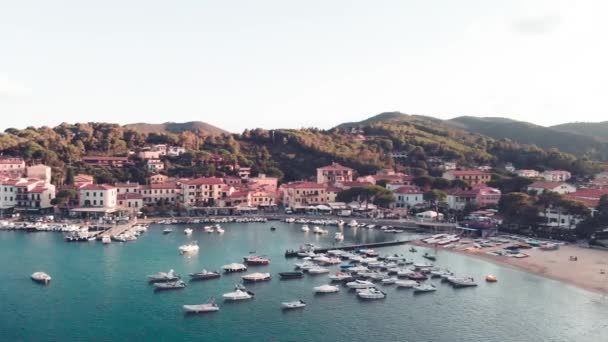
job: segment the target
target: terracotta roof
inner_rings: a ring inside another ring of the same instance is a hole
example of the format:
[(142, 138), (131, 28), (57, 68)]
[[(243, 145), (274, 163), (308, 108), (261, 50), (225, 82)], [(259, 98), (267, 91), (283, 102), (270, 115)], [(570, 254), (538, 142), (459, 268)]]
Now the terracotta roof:
[(294, 182), (285, 184), (282, 186), (286, 188), (299, 189), (323, 189), (327, 186), (313, 182), (310, 182), (304, 181), (306, 182)]
[(230, 196), (230, 198), (236, 198), (245, 197), (249, 195), (249, 192), (247, 191), (235, 191), (237, 192), (233, 192)]
[(80, 188), (82, 190), (109, 190), (116, 189), (114, 186), (105, 184), (87, 184)]
[(529, 185), (528, 188), (536, 188), (549, 189), (554, 189), (562, 185), (567, 185), (569, 184), (563, 182), (543, 181), (538, 181)]
[(343, 190), (340, 188), (331, 186), (327, 186), (329, 187), (326, 187), (326, 191), (329, 192), (340, 192)]
[(402, 186), (394, 191), (395, 193), (400, 194), (421, 194), (423, 193), (419, 188), (410, 186)]
[(599, 203), (599, 199), (594, 199), (579, 197), (576, 196), (571, 193), (569, 194), (564, 195), (565, 198), (583, 203), (584, 205), (588, 207), (593, 208), (597, 207)]
[(604, 195), (608, 195), (608, 189), (580, 189), (576, 191), (569, 194), (567, 195), (575, 197), (581, 197), (593, 199), (598, 199), (598, 200)]
[(350, 170), (352, 171), (353, 169), (347, 167), (337, 163), (331, 163), (333, 164), (322, 167), (318, 168), (319, 170), (336, 171), (345, 171)]
[(0, 164), (24, 164), (24, 160), (21, 158), (0, 158)]
[(116, 182), (115, 187), (120, 188), (134, 187), (138, 187), (141, 185), (138, 183), (134, 183), (129, 182), (125, 183), (117, 183)]
[(213, 177), (201, 177), (199, 178), (194, 179), (184, 182), (184, 183), (188, 185), (209, 185), (222, 184), (224, 183), (222, 179), (221, 178)]
[(351, 182), (343, 182), (339, 183), (343, 186), (350, 187), (360, 187), (373, 185), (372, 183), (368, 182), (353, 181)]
[(43, 186), (38, 186), (28, 191), (30, 193), (41, 193), (47, 190), (47, 188)]

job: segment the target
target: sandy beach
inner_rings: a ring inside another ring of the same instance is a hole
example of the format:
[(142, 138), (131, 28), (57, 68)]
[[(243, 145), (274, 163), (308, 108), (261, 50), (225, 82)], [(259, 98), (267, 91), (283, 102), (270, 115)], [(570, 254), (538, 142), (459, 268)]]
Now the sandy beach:
[[(600, 293), (608, 293), (608, 251), (587, 248), (574, 245), (563, 245), (557, 250), (546, 251), (536, 248), (521, 250), (530, 257), (520, 258), (490, 255), (485, 252), (502, 249), (503, 246), (492, 247), (477, 249), (471, 249), (472, 241), (465, 240), (455, 248), (448, 248), (444, 250), (480, 258), (488, 261), (518, 269), (577, 286), (581, 288)], [(421, 241), (417, 241), (418, 246), (432, 247)], [(569, 256), (576, 256), (578, 261), (571, 261)]]

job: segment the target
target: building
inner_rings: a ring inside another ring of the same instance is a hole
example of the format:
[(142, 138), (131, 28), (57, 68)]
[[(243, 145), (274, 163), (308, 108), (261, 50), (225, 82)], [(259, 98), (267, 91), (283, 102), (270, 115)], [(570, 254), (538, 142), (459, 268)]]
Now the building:
[(104, 166), (121, 168), (130, 163), (127, 157), (100, 156), (85, 156), (81, 157), (81, 162), (91, 165)]
[(149, 177), (149, 183), (152, 184), (162, 184), (168, 182), (169, 178), (168, 176), (161, 174), (154, 174)]
[(186, 153), (186, 148), (178, 146), (169, 146), (167, 149), (167, 155), (172, 156), (178, 156), (184, 153)]
[(183, 182), (181, 185), (182, 191), (183, 202), (185, 206), (212, 206), (217, 205), (217, 203), (222, 197), (223, 188), (225, 184), (221, 178), (213, 177), (202, 177)]
[(370, 182), (353, 181), (349, 181), (347, 182), (338, 182), (334, 184), (334, 186), (341, 189), (342, 190), (347, 190), (352, 188), (356, 188), (375, 185), (374, 184)]
[(544, 178), (546, 181), (557, 182), (564, 182), (571, 178), (571, 173), (567, 171), (559, 170), (554, 170), (550, 171), (546, 171), (540, 174), (540, 176)]
[(604, 189), (579, 189), (573, 192), (568, 193), (563, 196), (569, 199), (579, 201), (585, 204), (589, 208), (595, 211), (595, 209), (599, 204), (600, 198), (605, 195), (608, 195), (608, 188)]
[(223, 178), (225, 183), (232, 186), (239, 187), (242, 183), (243, 182), (241, 178), (240, 177), (232, 176), (226, 176)]
[(157, 150), (153, 151), (154, 150), (145, 150), (143, 151), (139, 151), (137, 154), (138, 157), (145, 160), (156, 159), (160, 159), (160, 157), (165, 155), (166, 153), (165, 151), (161, 151)]
[(146, 168), (152, 172), (158, 172), (164, 170), (165, 166), (163, 162), (161, 160), (157, 159), (148, 159), (146, 163)]
[(115, 186), (117, 189), (117, 193), (118, 195), (128, 193), (139, 193), (140, 189), (140, 184), (138, 183), (131, 182), (128, 182), (124, 183), (116, 183)]
[(352, 182), (354, 173), (353, 169), (343, 166), (337, 163), (331, 163), (333, 164), (323, 167), (317, 168), (317, 183), (319, 184), (334, 185), (338, 183), (348, 182)]
[(417, 187), (411, 186), (402, 186), (392, 191), (394, 192), (395, 200), (394, 206), (397, 208), (411, 208), (425, 203), (423, 196), (423, 191)]
[(446, 202), (450, 209), (459, 210), (465, 209), (467, 205), (475, 205), (482, 208), (497, 206), (502, 195), (501, 190), (485, 186), (480, 186), (470, 189), (454, 189), (448, 192)]
[(251, 168), (249, 167), (239, 167), (237, 172), (240, 178), (245, 179), (249, 178), (249, 177), (251, 173)]
[(25, 173), (26, 168), (25, 161), (21, 158), (4, 157), (0, 157), (0, 175), (12, 177), (22, 177)]
[(540, 173), (538, 171), (530, 169), (522, 169), (520, 170), (516, 170), (515, 172), (517, 176), (521, 177), (532, 178), (539, 177), (540, 175)]
[(89, 175), (83, 174), (78, 174), (74, 176), (74, 185), (79, 188), (83, 186), (83, 185), (92, 184), (94, 183), (94, 177)]
[(278, 187), (278, 178), (274, 177), (269, 177), (264, 174), (261, 174), (256, 177), (250, 177), (247, 183), (248, 188), (251, 190), (261, 190), (269, 192), (276, 192)]
[(505, 167), (505, 170), (512, 173), (516, 171), (516, 169), (512, 163), (508, 162), (507, 164), (506, 162), (504, 169)]
[(117, 196), (118, 192), (116, 187), (104, 184), (89, 184), (79, 188), (79, 206), (82, 208), (90, 208), (113, 209), (117, 207)]
[(529, 192), (533, 191), (538, 194), (542, 193), (546, 191), (550, 191), (555, 192), (561, 194), (565, 194), (574, 192), (577, 190), (576, 187), (567, 183), (560, 182), (546, 181), (538, 181), (531, 184), (527, 188)]
[(53, 206), (51, 202), (55, 197), (55, 186), (42, 179), (28, 178), (11, 178), (5, 177), (0, 182), (0, 209), (12, 209), (18, 211), (45, 211), (52, 210)]
[(267, 207), (276, 205), (276, 191), (251, 191), (251, 202), (250, 206), (259, 207)]
[(175, 183), (163, 183), (161, 184), (153, 184), (141, 186), (139, 189), (139, 193), (142, 197), (142, 201), (144, 205), (151, 205), (160, 203), (169, 204), (173, 205), (182, 201), (181, 196), (182, 188), (179, 184)]
[(35, 178), (43, 180), (47, 183), (51, 183), (51, 167), (42, 164), (38, 164), (36, 165), (30, 166), (26, 168), (26, 177), (29, 178)]
[(134, 211), (139, 211), (140, 208), (143, 207), (143, 198), (141, 194), (137, 193), (123, 193), (117, 195), (117, 205), (119, 208)]
[(443, 178), (450, 180), (462, 180), (470, 186), (484, 185), (491, 180), (491, 176), (488, 172), (476, 170), (451, 170), (443, 173)]
[(284, 184), (278, 189), (283, 206), (293, 208), (298, 208), (307, 207), (313, 205), (325, 204), (331, 202), (335, 202), (335, 198), (332, 199), (332, 195), (330, 195), (328, 189), (325, 185), (312, 182), (300, 181), (302, 182), (295, 182)]

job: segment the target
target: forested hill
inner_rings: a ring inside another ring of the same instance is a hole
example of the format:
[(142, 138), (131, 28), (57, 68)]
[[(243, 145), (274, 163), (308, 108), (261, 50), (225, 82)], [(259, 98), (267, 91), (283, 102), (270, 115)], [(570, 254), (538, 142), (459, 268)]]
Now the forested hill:
[[(261, 172), (278, 177), (285, 181), (313, 178), (317, 167), (333, 162), (338, 162), (356, 169), (359, 174), (370, 174), (381, 168), (396, 166), (413, 175), (431, 174), (440, 175), (436, 160), (456, 161), (463, 167), (486, 165), (501, 167), (509, 161), (519, 168), (554, 169), (566, 169), (578, 175), (589, 175), (595, 171), (590, 162), (556, 150), (547, 151), (532, 145), (524, 145), (508, 140), (499, 140), (465, 130), (443, 121), (422, 116), (394, 116), (386, 120), (372, 120), (367, 124), (348, 126), (326, 130), (315, 129), (247, 130), (240, 134), (212, 134), (203, 130), (193, 131), (185, 130), (177, 134), (168, 132), (145, 132), (129, 127), (106, 123), (91, 123), (63, 124), (53, 128), (47, 127), (6, 130), (0, 137), (0, 153), (11, 156), (22, 156), (29, 162), (43, 162), (53, 166), (55, 180), (60, 181), (68, 166), (74, 168), (76, 172), (86, 172), (94, 174), (100, 182), (133, 180), (143, 182), (148, 174), (143, 161), (134, 158), (134, 166), (118, 170), (89, 167), (79, 162), (82, 155), (102, 155), (125, 156), (149, 144), (163, 143), (185, 147), (189, 152), (179, 157), (166, 158), (169, 176), (189, 177), (214, 175), (221, 176), (230, 172), (205, 162), (219, 155), (225, 163), (252, 167), (253, 174)], [(397, 152), (408, 157), (394, 159), (390, 156)]]
[(146, 133), (169, 133), (178, 134), (187, 131), (197, 133), (199, 132), (208, 135), (221, 135), (229, 132), (207, 123), (199, 121), (193, 121), (182, 123), (167, 122), (160, 124), (140, 123), (128, 124), (123, 127)]
[(602, 140), (608, 142), (608, 121), (594, 123), (590, 122), (579, 122), (569, 123), (553, 126), (551, 128), (559, 131), (572, 133), (584, 135)]

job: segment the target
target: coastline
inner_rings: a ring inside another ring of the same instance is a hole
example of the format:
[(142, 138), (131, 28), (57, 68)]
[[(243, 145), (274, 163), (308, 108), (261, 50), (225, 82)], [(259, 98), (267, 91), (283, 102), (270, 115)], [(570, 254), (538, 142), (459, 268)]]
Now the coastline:
[[(565, 283), (589, 291), (600, 294), (608, 294), (608, 253), (604, 251), (572, 245), (563, 245), (557, 250), (545, 251), (535, 248), (524, 251), (529, 257), (519, 259), (510, 257), (490, 255), (485, 252), (501, 248), (484, 248), (477, 252), (471, 252), (464, 249), (469, 246), (460, 246), (456, 248), (437, 248), (445, 251), (473, 257), (499, 265), (522, 271)], [(434, 248), (420, 240), (417, 240), (411, 244), (422, 247)], [(569, 260), (569, 256), (576, 256), (579, 260), (573, 261)], [(599, 273), (604, 270), (604, 274)]]

